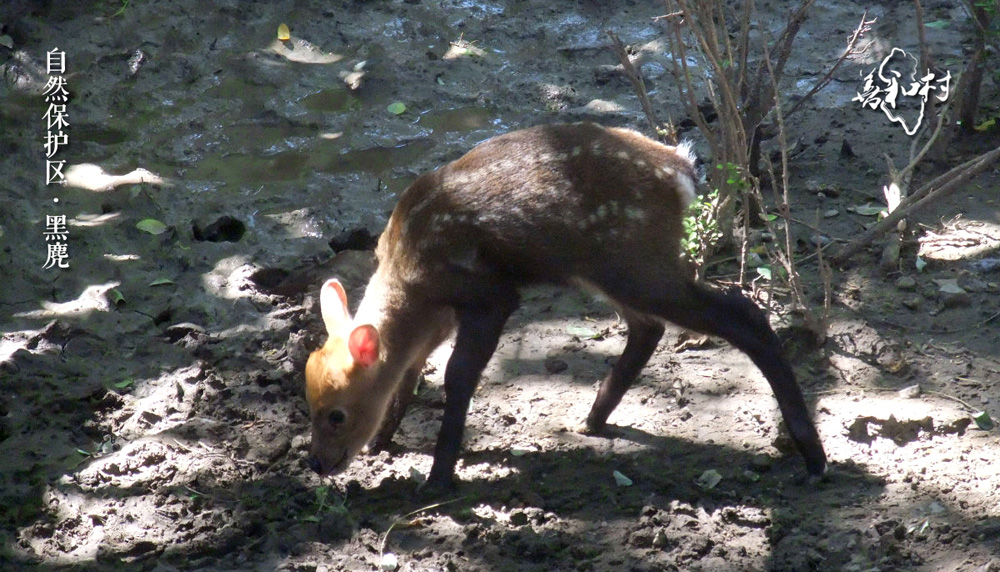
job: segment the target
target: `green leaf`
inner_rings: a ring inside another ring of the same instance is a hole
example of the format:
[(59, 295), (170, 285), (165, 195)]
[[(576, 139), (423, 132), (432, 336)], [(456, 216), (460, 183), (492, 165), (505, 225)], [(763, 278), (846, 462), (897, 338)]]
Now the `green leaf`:
[(620, 487), (629, 487), (634, 484), (632, 480), (628, 477), (619, 471), (615, 470), (613, 473), (613, 477), (616, 483)]
[(596, 337), (597, 333), (587, 328), (579, 326), (567, 326), (567, 332), (571, 335), (578, 337), (587, 339)]
[(772, 278), (772, 269), (768, 266), (758, 266), (756, 269), (757, 273), (766, 280), (770, 281)]
[(5, 34), (0, 36), (0, 45), (8, 48), (9, 49), (13, 49), (14, 46), (13, 41), (11, 36)]
[(119, 382), (112, 383), (112, 387), (116, 389), (126, 389), (134, 384), (134, 379), (129, 378)]
[(915, 267), (918, 272), (922, 272), (925, 267), (927, 266), (927, 262), (924, 260), (918, 255), (916, 258), (915, 263)]
[(394, 102), (387, 107), (387, 111), (395, 115), (399, 115), (405, 112), (407, 108), (405, 104), (401, 102)]
[(168, 228), (165, 224), (155, 219), (148, 218), (140, 221), (136, 224), (136, 228), (142, 231), (155, 235), (163, 234)]
[(879, 205), (864, 204), (866, 205), (854, 206), (849, 209), (862, 216), (877, 216), (881, 213), (886, 210), (886, 207)]
[(944, 20), (935, 20), (937, 21), (926, 22), (924, 25), (929, 28), (939, 29), (947, 27), (951, 23)]
[(722, 479), (722, 475), (717, 471), (713, 469), (709, 469), (704, 471), (695, 482), (695, 485), (704, 490), (710, 490), (716, 487)]
[(159, 278), (149, 283), (149, 286), (153, 287), (154, 286), (173, 285), (174, 283), (173, 281), (167, 278)]
[(977, 426), (981, 429), (985, 431), (991, 430), (994, 426), (993, 422), (989, 415), (987, 411), (982, 411), (973, 415), (973, 419)]
[(108, 291), (108, 299), (116, 306), (124, 305), (125, 301), (124, 297), (118, 289), (113, 288)]

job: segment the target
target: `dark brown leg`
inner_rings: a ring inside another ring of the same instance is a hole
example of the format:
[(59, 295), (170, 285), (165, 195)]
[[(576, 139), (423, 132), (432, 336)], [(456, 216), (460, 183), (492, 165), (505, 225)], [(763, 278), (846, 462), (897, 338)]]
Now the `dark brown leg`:
[(503, 327), (511, 313), (518, 307), (519, 299), (516, 290), (511, 286), (497, 285), (488, 299), (480, 299), (457, 309), (458, 327), (455, 347), (446, 367), (445, 376), (446, 401), (441, 427), (435, 449), (432, 468), (426, 485), (432, 489), (450, 489), (454, 484), (454, 472), (461, 446), (465, 423), (470, 402), (482, 372), (497, 347)]
[(633, 267), (629, 274), (632, 280), (625, 282), (618, 279), (622, 271), (609, 274), (610, 278), (598, 284), (612, 297), (636, 311), (656, 315), (685, 328), (723, 338), (745, 353), (762, 372), (770, 384), (791, 437), (804, 458), (808, 472), (814, 477), (821, 477), (826, 471), (826, 455), (793, 371), (783, 356), (780, 343), (761, 310), (738, 292), (720, 292), (688, 280), (679, 281), (669, 275), (668, 269), (655, 268), (640, 272)]
[(412, 367), (405, 372), (401, 385), (391, 404), (379, 431), (370, 445), (370, 449), (374, 451), (387, 450), (392, 443), (392, 439), (398, 428), (414, 396), (414, 392), (419, 381), (423, 363)]
[(628, 336), (626, 346), (622, 354), (600, 386), (597, 397), (587, 418), (584, 430), (589, 433), (597, 433), (605, 427), (609, 416), (617, 406), (655, 350), (664, 332), (664, 325), (657, 319), (624, 309), (622, 311), (628, 325)]

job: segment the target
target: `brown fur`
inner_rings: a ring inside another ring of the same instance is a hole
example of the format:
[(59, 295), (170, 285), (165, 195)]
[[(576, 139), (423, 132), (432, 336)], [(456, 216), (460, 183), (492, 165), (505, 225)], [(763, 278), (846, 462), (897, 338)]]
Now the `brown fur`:
[[(631, 131), (588, 124), (541, 126), (492, 138), (455, 161), (417, 179), (402, 195), (375, 249), (379, 263), (355, 318), (351, 319), (340, 283), (329, 281), (320, 295), (330, 340), (312, 355), (306, 368), (307, 397), (314, 424), (310, 464), (321, 475), (341, 471), (386, 421), (378, 442), (389, 441), (426, 357), (458, 326), (456, 345), (445, 374), (446, 405), (430, 480), (439, 484), (450, 482), (459, 449), (468, 403), (482, 370), (494, 350), (505, 320), (518, 305), (518, 286), (533, 282), (582, 283), (604, 292), (622, 310), (631, 327), (625, 353), (603, 383), (586, 425), (598, 431), (657, 345), (665, 320), (726, 338), (750, 356), (771, 382), (792, 432), (814, 475), (825, 470), (825, 457), (792, 373), (780, 354), (780, 346), (758, 308), (737, 294), (719, 294), (694, 283), (678, 255), (684, 210), (693, 193), (694, 164), (688, 149), (665, 146)], [(378, 349), (378, 360), (359, 367), (360, 354), (345, 345), (348, 338)]]

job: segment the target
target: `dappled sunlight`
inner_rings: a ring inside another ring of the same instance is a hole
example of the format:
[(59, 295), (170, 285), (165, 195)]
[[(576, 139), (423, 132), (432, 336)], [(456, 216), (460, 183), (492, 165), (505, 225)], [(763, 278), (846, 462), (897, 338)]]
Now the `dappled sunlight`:
[(85, 163), (68, 166), (65, 176), (65, 182), (67, 186), (98, 192), (109, 191), (121, 185), (138, 184), (169, 185), (168, 181), (153, 173), (143, 168), (138, 168), (124, 175), (113, 175), (106, 173), (102, 167), (96, 164)]
[(111, 310), (113, 305), (108, 296), (108, 292), (120, 285), (120, 281), (114, 281), (87, 287), (76, 299), (61, 303), (45, 301), (41, 302), (41, 309), (12, 314), (16, 318), (43, 319), (50, 319), (64, 317), (81, 318), (94, 311), (107, 312)]
[(206, 292), (219, 298), (231, 300), (249, 297), (251, 290), (252, 283), (250, 277), (256, 269), (252, 265), (248, 256), (244, 255), (237, 255), (218, 259), (212, 271), (202, 274), (202, 286)]
[(110, 213), (97, 214), (85, 213), (81, 213), (68, 221), (68, 225), (72, 227), (97, 227), (114, 221), (118, 219), (122, 216), (122, 212), (114, 212)]
[(917, 255), (924, 259), (943, 261), (970, 260), (1000, 251), (1000, 224), (992, 223), (980, 220), (970, 220), (959, 216), (944, 224), (940, 231), (925, 230), (923, 234), (918, 240), (920, 247)]
[(291, 211), (281, 212), (263, 215), (263, 217), (272, 220), (281, 226), (284, 230), (284, 239), (300, 239), (304, 238), (317, 239), (322, 239), (324, 230), (323, 226), (317, 218), (314, 212), (309, 209), (298, 209)]
[(292, 62), (310, 64), (330, 64), (338, 62), (344, 59), (343, 55), (325, 52), (321, 50), (313, 44), (305, 40), (291, 36), (291, 38), (283, 41), (276, 38), (266, 49)]
[(449, 47), (442, 57), (443, 60), (453, 60), (461, 58), (482, 57), (487, 55), (484, 50), (475, 45), (475, 42), (466, 41), (461, 35), (458, 40), (449, 43)]

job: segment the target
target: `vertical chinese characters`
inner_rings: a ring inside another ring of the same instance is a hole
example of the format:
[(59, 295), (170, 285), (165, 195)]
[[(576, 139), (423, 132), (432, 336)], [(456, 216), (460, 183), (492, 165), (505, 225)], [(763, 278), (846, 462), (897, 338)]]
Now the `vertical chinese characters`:
[[(43, 90), (47, 108), (43, 118), (47, 128), (43, 146), (46, 157), (45, 185), (61, 185), (65, 183), (63, 171), (66, 160), (57, 160), (56, 155), (69, 141), (67, 130), (69, 126), (67, 108), (69, 96), (65, 76), (65, 52), (55, 48), (47, 53), (46, 61), (49, 78)], [(47, 246), (47, 258), (43, 268), (68, 268), (68, 229), (65, 215), (47, 215), (46, 219), (44, 235)], [(54, 202), (58, 204), (58, 198), (53, 198)]]

